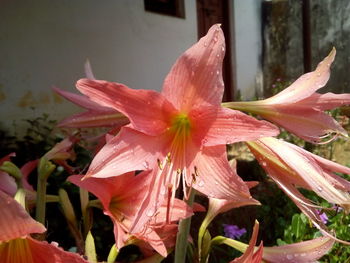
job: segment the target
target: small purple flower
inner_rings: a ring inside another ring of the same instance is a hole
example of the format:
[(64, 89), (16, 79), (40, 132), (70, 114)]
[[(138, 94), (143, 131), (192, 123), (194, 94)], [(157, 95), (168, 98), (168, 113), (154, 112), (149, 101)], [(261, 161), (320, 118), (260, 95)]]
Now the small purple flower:
[(324, 224), (327, 224), (328, 222), (328, 218), (326, 214), (320, 210), (318, 210), (318, 215), (319, 213), (320, 218)]
[(225, 236), (232, 239), (237, 239), (241, 237), (242, 235), (246, 233), (246, 229), (244, 228), (241, 229), (236, 225), (223, 224)]

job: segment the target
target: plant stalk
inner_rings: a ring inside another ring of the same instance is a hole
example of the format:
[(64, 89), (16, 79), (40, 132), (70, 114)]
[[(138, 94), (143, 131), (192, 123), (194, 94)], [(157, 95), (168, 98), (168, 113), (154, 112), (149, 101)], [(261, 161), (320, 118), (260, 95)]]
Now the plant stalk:
[[(186, 258), (186, 253), (187, 249), (189, 232), (191, 223), (191, 217), (190, 217), (180, 221), (176, 240), (175, 255), (174, 263), (184, 263)], [(191, 207), (192, 207), (194, 201), (195, 193), (194, 189), (192, 189), (189, 199), (185, 202)]]

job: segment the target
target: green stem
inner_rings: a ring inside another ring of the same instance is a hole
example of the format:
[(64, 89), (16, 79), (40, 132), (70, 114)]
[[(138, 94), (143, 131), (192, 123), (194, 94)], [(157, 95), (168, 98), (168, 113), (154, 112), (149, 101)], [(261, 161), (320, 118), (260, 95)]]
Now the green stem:
[(209, 225), (216, 215), (215, 213), (209, 213), (209, 210), (201, 225), (199, 229), (198, 236), (198, 257), (200, 262), (201, 262), (207, 258), (207, 255), (202, 255), (202, 246), (203, 246), (202, 242), (206, 231)]
[[(185, 261), (188, 242), (188, 238), (191, 222), (191, 217), (190, 217), (180, 221), (179, 225), (179, 229), (176, 240), (175, 257), (174, 263), (184, 263)], [(195, 191), (196, 190), (192, 189), (189, 199), (187, 200), (187, 204), (192, 207), (195, 195)]]
[(211, 240), (211, 246), (216, 245), (225, 244), (229, 246), (234, 248), (243, 253), (245, 252), (248, 246), (248, 245), (239, 241), (228, 238), (221, 236), (217, 236)]
[(53, 172), (56, 167), (56, 166), (49, 161), (44, 157), (43, 156), (40, 160), (38, 167), (38, 175), (37, 188), (36, 209), (36, 220), (41, 223), (45, 225), (46, 201), (46, 196), (47, 180), (49, 175)]
[(44, 179), (39, 178), (37, 184), (37, 189), (36, 208), (36, 220), (41, 223), (45, 225), (46, 202), (46, 188), (47, 188), (46, 184), (46, 180)]

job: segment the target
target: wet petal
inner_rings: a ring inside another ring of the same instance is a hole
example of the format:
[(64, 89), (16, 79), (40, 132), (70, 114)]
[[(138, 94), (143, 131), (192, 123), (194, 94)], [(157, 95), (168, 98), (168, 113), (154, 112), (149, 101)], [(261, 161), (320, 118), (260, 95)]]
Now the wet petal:
[(247, 185), (243, 181), (231, 168), (227, 160), (225, 144), (219, 146), (203, 147), (202, 151), (198, 153), (192, 163), (190, 171), (195, 171), (195, 174), (187, 181), (195, 179), (193, 183), (193, 187), (200, 192), (212, 198), (225, 199), (240, 201), (249, 201), (251, 198)]
[(77, 82), (77, 88), (91, 99), (101, 105), (114, 108), (128, 117), (131, 123), (134, 128), (149, 135), (158, 135), (165, 131), (169, 126), (171, 117), (175, 114), (175, 110), (171, 104), (158, 92), (151, 90), (137, 90), (131, 89), (121, 84), (97, 80), (82, 79)]
[(182, 55), (175, 63), (165, 80), (162, 93), (178, 110), (188, 112), (192, 107), (207, 105), (219, 105), (222, 99), (224, 88), (222, 76), (222, 63), (225, 51), (225, 42), (223, 33), (219, 25), (214, 25), (209, 29), (208, 33)]
[(260, 140), (278, 156), (305, 181), (314, 192), (328, 201), (332, 203), (338, 204), (343, 206), (350, 207), (350, 197), (348, 193), (337, 190), (323, 175), (322, 167), (319, 167), (316, 161), (308, 155), (306, 153), (302, 154), (297, 151), (295, 151), (293, 146), (289, 146), (292, 144), (275, 139), (271, 138), (264, 138)]
[(194, 139), (201, 142), (204, 146), (211, 146), (223, 144), (229, 144), (242, 141), (254, 140), (263, 137), (275, 136), (279, 134), (279, 129), (275, 126), (265, 121), (261, 121), (247, 115), (239, 111), (222, 108), (216, 109), (212, 107), (207, 107), (207, 108), (191, 112), (190, 118), (193, 118), (194, 128), (193, 134), (195, 135)]
[(100, 177), (100, 178), (120, 175), (131, 171), (152, 169), (157, 163), (157, 158), (163, 159), (160, 157), (165, 155), (167, 138), (160, 136), (155, 137), (146, 135), (127, 127), (123, 127), (118, 135), (109, 141), (94, 158), (86, 175), (86, 177)]
[(263, 258), (265, 260), (272, 263), (289, 262), (315, 262), (328, 252), (332, 247), (335, 241), (327, 237), (318, 238), (293, 244), (291, 244), (275, 247), (264, 247)]

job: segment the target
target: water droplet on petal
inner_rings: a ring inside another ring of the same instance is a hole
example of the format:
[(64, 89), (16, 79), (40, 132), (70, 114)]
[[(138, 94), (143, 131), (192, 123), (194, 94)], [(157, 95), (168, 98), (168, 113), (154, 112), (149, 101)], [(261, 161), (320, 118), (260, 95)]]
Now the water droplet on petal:
[(142, 163), (145, 169), (148, 169), (149, 167), (149, 163), (146, 161), (145, 161)]
[(289, 254), (285, 257), (289, 260), (293, 259), (293, 255)]
[(216, 74), (219, 75), (220, 73), (219, 69), (218, 71), (217, 69)]
[(222, 51), (223, 53), (225, 51), (225, 47), (223, 45), (221, 49)]
[(204, 181), (202, 180), (200, 180), (198, 184), (199, 187), (203, 187), (204, 185)]
[(217, 54), (216, 57), (219, 58), (220, 56), (220, 54)]
[(208, 46), (207, 42), (204, 42), (204, 47), (207, 47)]
[(319, 186), (318, 185), (317, 190), (321, 192), (322, 190), (323, 192), (323, 188)]
[(154, 209), (148, 209), (146, 213), (146, 216), (151, 217), (154, 215), (155, 211)]

